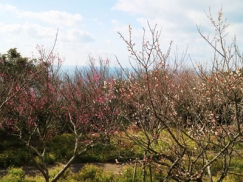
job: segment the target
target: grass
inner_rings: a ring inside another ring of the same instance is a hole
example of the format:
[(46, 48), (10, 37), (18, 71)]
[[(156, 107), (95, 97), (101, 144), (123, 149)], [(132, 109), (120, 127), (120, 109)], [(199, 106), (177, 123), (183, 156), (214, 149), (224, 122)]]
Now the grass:
[[(126, 137), (125, 133), (120, 133), (119, 135), (112, 137), (109, 145), (98, 144), (85, 153), (80, 156), (78, 156), (76, 161), (81, 163), (85, 162), (89, 163), (94, 162), (114, 162), (116, 158), (121, 162), (132, 162), (136, 159), (142, 160), (145, 153), (148, 160), (150, 157), (155, 158), (154, 154), (149, 151), (145, 151), (142, 147), (136, 144), (141, 139), (144, 143), (148, 142), (143, 132), (138, 132), (135, 134), (131, 133), (134, 140), (130, 138)], [(187, 146), (187, 150), (180, 162), (180, 168), (187, 170), (190, 166), (192, 160), (196, 160), (192, 170), (195, 172), (205, 164), (205, 159), (206, 155), (209, 160), (213, 158), (220, 149), (214, 146), (220, 145), (218, 141), (211, 141), (207, 146), (205, 154), (202, 155), (204, 158), (195, 159), (201, 152), (200, 146), (192, 139), (183, 134), (178, 135), (176, 128), (173, 132), (173, 133), (183, 145)], [(73, 150), (73, 136), (70, 134), (64, 134), (55, 137), (53, 140), (48, 143), (49, 148), (47, 152), (46, 160), (48, 164), (65, 163), (72, 154)], [(103, 177), (102, 180), (115, 181), (121, 181), (125, 179), (131, 182), (131, 177), (134, 172), (134, 167), (126, 168), (120, 175), (109, 174), (93, 166), (87, 166), (84, 171), (74, 174), (70, 171), (66, 172), (62, 179), (65, 180), (74, 181), (81, 177), (85, 181), (90, 181), (94, 180), (91, 174), (96, 173)], [(158, 153), (174, 157), (177, 157), (176, 151), (181, 150), (168, 132), (164, 130), (161, 132), (157, 142), (151, 143), (150, 148)], [(243, 169), (242, 151), (243, 147), (243, 143), (236, 143), (235, 148), (238, 152), (233, 154), (233, 156), (230, 167), (230, 172), (225, 180), (232, 181), (242, 181)], [(12, 151), (10, 146), (10, 149), (1, 151), (0, 160), (4, 161), (5, 159), (4, 167), (13, 166), (21, 166), (21, 159), (27, 160), (28, 156), (26, 151), (21, 148), (17, 149), (21, 152), (16, 153), (16, 148)], [(154, 163), (152, 169), (154, 182), (165, 175), (169, 167), (159, 165)], [(211, 165), (211, 172), (215, 179), (220, 176), (223, 164), (223, 159), (221, 157)], [(16, 168), (17, 173), (15, 173), (9, 168), (10, 172), (0, 180), (16, 178), (18, 182), (22, 180), (23, 176), (18, 174), (22, 174), (20, 168)], [(24, 179), (27, 181), (43, 181), (42, 177), (38, 175), (36, 177), (24, 175)], [(50, 173), (52, 177), (59, 170), (61, 166), (56, 166)], [(161, 158), (156, 158), (161, 162), (167, 163), (168, 165), (172, 165), (171, 161)], [(205, 176), (204, 180), (208, 180), (207, 174), (207, 170), (204, 170)], [(141, 165), (138, 169), (137, 174), (139, 177), (141, 170)], [(84, 179), (85, 174), (90, 178)], [(202, 144), (207, 143), (202, 140)], [(5, 141), (4, 146), (8, 145)], [(15, 152), (15, 156), (13, 157), (13, 152)], [(149, 136), (150, 140), (153, 136)], [(5, 160), (11, 158), (10, 161)], [(149, 170), (148, 166), (145, 170)], [(101, 179), (97, 179), (97, 181), (101, 181)], [(10, 141), (11, 144), (14, 141)]]

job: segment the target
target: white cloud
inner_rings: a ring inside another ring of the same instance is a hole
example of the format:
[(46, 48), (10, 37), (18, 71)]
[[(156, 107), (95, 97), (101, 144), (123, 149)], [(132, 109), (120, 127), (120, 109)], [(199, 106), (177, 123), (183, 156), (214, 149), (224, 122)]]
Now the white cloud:
[(167, 16), (168, 19), (171, 14), (173, 18), (173, 14), (178, 14), (182, 12), (182, 10), (180, 6), (178, 6), (179, 4), (177, 0), (164, 1), (158, 0), (154, 0), (149, 2), (146, 0), (132, 0), (134, 1), (126, 0), (118, 0), (118, 1), (112, 9), (114, 10), (118, 10), (122, 11), (127, 12), (133, 15), (139, 15), (141, 16), (152, 17)]
[(66, 41), (69, 42), (73, 42), (77, 43), (77, 42), (81, 43), (85, 43), (94, 41), (94, 40), (91, 34), (82, 30), (78, 29), (69, 29), (64, 33), (66, 34), (62, 34), (61, 41), (62, 39), (65, 43)]
[(113, 44), (113, 41), (111, 40), (106, 40), (106, 44), (111, 45)]
[[(169, 0), (171, 1), (163, 0), (154, 0), (149, 2), (146, 0), (118, 0), (118, 2), (114, 5), (113, 10), (118, 10), (131, 13), (131, 14), (136, 15), (140, 15), (149, 17), (153, 17), (166, 16), (169, 18), (169, 16), (173, 17), (173, 15), (181, 14), (182, 16), (186, 11), (191, 10), (199, 10), (199, 12), (203, 11), (207, 11), (209, 7), (211, 8), (212, 12), (217, 12), (222, 6), (226, 13), (229, 13), (227, 12), (233, 13), (233, 11), (237, 10), (241, 10), (243, 4), (242, 0), (236, 0), (232, 1), (224, 0), (206, 0), (202, 1), (182, 0), (184, 1), (178, 0)], [(243, 11), (238, 11), (241, 12)]]
[[(214, 29), (206, 15), (210, 7), (213, 17), (217, 20), (217, 14), (221, 7), (223, 8), (224, 17), (228, 17), (228, 20), (231, 24), (227, 30), (229, 33), (227, 40), (231, 43), (234, 34), (240, 36), (238, 38), (238, 42), (242, 42), (243, 38), (240, 31), (242, 30), (243, 26), (242, 18), (243, 14), (242, 10), (243, 6), (243, 1), (241, 0), (230, 1), (226, 0), (206, 0), (202, 1), (182, 0), (172, 0), (168, 1), (164, 0), (155, 0), (151, 1), (141, 0), (118, 0), (112, 9), (122, 11), (130, 14), (131, 17), (135, 17), (137, 22), (145, 28), (148, 34), (149, 30), (147, 24), (148, 20), (152, 28), (156, 24), (158, 25), (158, 29), (162, 27), (161, 44), (166, 46), (169, 41), (173, 39), (173, 46), (175, 51), (175, 45), (180, 50), (185, 50), (188, 44), (188, 53), (198, 60), (199, 56), (205, 60), (205, 56), (212, 55), (211, 47), (199, 36), (196, 25), (202, 28), (204, 33), (214, 35)], [(124, 30), (124, 24), (114, 22), (114, 28)], [(140, 36), (140, 40), (142, 38), (141, 34), (135, 34)]]
[(55, 28), (42, 26), (41, 25), (32, 23), (26, 22), (23, 24), (7, 24), (0, 22), (0, 32), (11, 35), (11, 34), (15, 36), (18, 35), (21, 37), (22, 36), (26, 36), (32, 39), (35, 38), (45, 38), (47, 39), (51, 37), (55, 36), (57, 30)]
[(5, 4), (0, 4), (0, 10), (5, 12), (9, 11), (10, 12), (17, 12), (18, 11), (16, 7), (14, 6), (12, 6), (7, 4), (3, 5)]
[(128, 29), (128, 25), (125, 25), (117, 20), (113, 20), (115, 19), (111, 20), (111, 22), (113, 26), (113, 30), (117, 32), (119, 31), (124, 32), (122, 31), (127, 31)]
[(19, 25), (21, 30), (19, 33), (23, 35), (28, 36), (31, 38), (37, 39), (41, 38), (42, 39), (49, 40), (50, 38), (54, 40), (55, 36), (58, 30), (58, 41), (62, 41), (60, 42), (65, 43), (74, 44), (79, 43), (83, 44), (94, 41), (94, 40), (91, 34), (87, 32), (80, 29), (71, 28), (69, 29), (57, 29), (54, 27), (50, 27), (42, 26), (39, 24), (32, 24), (27, 22), (23, 25)]
[[(128, 57), (126, 44), (120, 39), (116, 32), (121, 32), (127, 40), (129, 31), (127, 26), (130, 24), (132, 28), (132, 37), (137, 46), (138, 50), (141, 48), (141, 42), (143, 35), (143, 26), (146, 30), (146, 40), (151, 38), (147, 24), (148, 20), (152, 28), (156, 23), (159, 31), (162, 27), (161, 42), (161, 46), (162, 50), (167, 50), (170, 41), (173, 40), (173, 48), (177, 46), (178, 50), (182, 52), (189, 45), (188, 52), (192, 55), (193, 59), (203, 58), (209, 54), (209, 49), (211, 49), (200, 36), (197, 31), (196, 25), (199, 25), (206, 34), (213, 33), (213, 27), (210, 28), (210, 23), (205, 14), (210, 5), (213, 17), (217, 18), (217, 12), (223, 5), (223, 11), (230, 22), (229, 33), (230, 41), (234, 35), (238, 36), (238, 43), (243, 42), (243, 37), (241, 31), (243, 27), (242, 16), (243, 18), (243, 0), (237, 0), (232, 1), (226, 0), (206, 0), (202, 1), (184, 0), (155, 0), (151, 1), (143, 0), (117, 0), (113, 7), (109, 7), (114, 11), (101, 12), (103, 7), (98, 7), (99, 12), (91, 13), (87, 11), (81, 11), (86, 14), (73, 13), (71, 8), (66, 9), (62, 5), (62, 10), (54, 9), (43, 11), (40, 6), (38, 12), (31, 9), (27, 11), (11, 5), (0, 3), (0, 14), (1, 18), (0, 27), (0, 39), (3, 46), (0, 45), (1, 52), (7, 47), (20, 47), (22, 52), (29, 52), (25, 50), (27, 46), (30, 53), (33, 50), (36, 44), (39, 44), (51, 47), (55, 38), (57, 28), (59, 28), (58, 37), (56, 47), (68, 60), (74, 64), (81, 59), (87, 60), (88, 54), (117, 55), (122, 62), (126, 62)], [(67, 4), (73, 6), (73, 4)]]
[(51, 11), (38, 12), (22, 11), (18, 12), (20, 18), (21, 17), (32, 19), (35, 19), (48, 23), (52, 25), (61, 26), (61, 25), (70, 26), (79, 26), (82, 21), (82, 16), (79, 14), (71, 14), (66, 12), (56, 11), (53, 10)]
[[(121, 33), (123, 37), (124, 36), (126, 39), (129, 35), (129, 24), (125, 24), (121, 22), (120, 22), (117, 20), (112, 20), (111, 22), (113, 26), (113, 31)], [(132, 29), (132, 34), (134, 39), (136, 39), (140, 40), (142, 35), (143, 35), (143, 31), (142, 27), (137, 28), (132, 26), (131, 24), (130, 26)]]
[(17, 18), (22, 19), (26, 19), (44, 22), (52, 25), (59, 26), (80, 26), (82, 21), (82, 16), (79, 14), (74, 14), (68, 13), (64, 11), (56, 11), (56, 10), (37, 12), (29, 11), (25, 11), (18, 9), (17, 8), (17, 7), (6, 4), (7, 5), (1, 4), (0, 5), (0, 10), (6, 12), (8, 12), (14, 14)]
[[(83, 50), (81, 51), (86, 52), (91, 49), (88, 43), (94, 41), (92, 34), (84, 30), (83, 29), (82, 21), (83, 21), (81, 14), (75, 14), (63, 11), (59, 11), (55, 10), (47, 11), (36, 12), (32, 11), (24, 11), (14, 6), (9, 5), (5, 5), (0, 3), (0, 11), (4, 12), (4, 16), (6, 15), (11, 16), (11, 22), (0, 22), (0, 39), (2, 39), (2, 43), (9, 47), (18, 47), (20, 51), (25, 53), (25, 54), (29, 55), (27, 50), (24, 50), (24, 47), (31, 52), (35, 49), (36, 44), (43, 45), (48, 48), (51, 48), (54, 42), (58, 27), (58, 34), (56, 47), (63, 55), (67, 56), (67, 59), (77, 59), (78, 51)], [(0, 45), (0, 49), (6, 51), (4, 47)]]
[[(225, 17), (230, 17), (229, 20), (231, 22), (240, 21), (242, 22), (243, 11), (241, 11), (243, 7), (243, 1), (241, 0), (230, 1), (226, 0), (206, 0), (202, 1), (182, 0), (184, 1), (178, 0), (169, 0), (171, 1), (163, 0), (154, 0), (149, 2), (145, 0), (119, 0), (112, 8), (113, 10), (117, 10), (130, 13), (132, 15), (138, 16), (137, 20), (144, 19), (151, 21), (158, 21), (157, 23), (164, 24), (161, 26), (171, 27), (173, 25), (174, 29), (188, 26), (195, 26), (195, 24), (204, 25), (208, 25), (208, 19), (206, 15), (209, 11), (209, 6), (213, 17), (217, 18), (217, 14), (221, 7), (223, 11)], [(179, 31), (183, 31), (182, 29)]]
[(191, 19), (193, 23), (198, 24), (204, 24), (209, 21), (208, 20), (208, 19), (206, 15), (203, 11), (189, 10), (185, 13), (186, 15), (189, 19), (190, 21)]
[(13, 34), (18, 33), (19, 33), (19, 32), (21, 29), (21, 25), (19, 24), (5, 24), (0, 22), (0, 32), (5, 33), (15, 33)]

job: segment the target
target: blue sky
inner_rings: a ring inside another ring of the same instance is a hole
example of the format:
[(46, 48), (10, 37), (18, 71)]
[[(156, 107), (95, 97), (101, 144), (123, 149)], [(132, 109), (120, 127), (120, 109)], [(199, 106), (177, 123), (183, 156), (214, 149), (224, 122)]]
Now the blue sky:
[(5, 53), (8, 49), (16, 47), (20, 51), (23, 56), (31, 57), (33, 54), (37, 56), (36, 45), (43, 45), (47, 49), (51, 49), (54, 41), (57, 29), (59, 29), (57, 43), (55, 49), (65, 60), (64, 64), (69, 65), (85, 65), (88, 61), (89, 54), (95, 58), (101, 57), (105, 59), (108, 58), (115, 64), (115, 54), (123, 65), (128, 65), (128, 54), (126, 46), (117, 33), (117, 31), (121, 32), (124, 36), (128, 36), (128, 25), (130, 24), (133, 29), (133, 38), (135, 42), (140, 43), (143, 33), (143, 27), (148, 31), (147, 20), (152, 25), (157, 24), (159, 28), (162, 28), (161, 40), (162, 50), (166, 51), (170, 41), (173, 41), (172, 54), (177, 50), (179, 56), (188, 47), (187, 52), (194, 62), (205, 61), (209, 61), (213, 54), (212, 50), (199, 35), (197, 31), (196, 25), (200, 25), (206, 34), (213, 33), (213, 29), (210, 24), (205, 14), (210, 6), (213, 17), (217, 17), (218, 10), (222, 7), (225, 16), (230, 24), (228, 31), (228, 39), (229, 43), (236, 34), (240, 48), (243, 41), (243, 36), (242, 32), (243, 26), (243, 0), (205, 0), (203, 1), (195, 0), (138, 0), (40, 0), (31, 1), (29, 0), (0, 0), (0, 53)]

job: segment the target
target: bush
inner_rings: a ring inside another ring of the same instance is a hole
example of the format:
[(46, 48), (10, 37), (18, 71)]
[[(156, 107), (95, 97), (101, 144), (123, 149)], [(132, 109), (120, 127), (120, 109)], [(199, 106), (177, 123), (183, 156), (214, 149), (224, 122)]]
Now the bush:
[[(54, 178), (60, 171), (63, 167), (64, 166), (61, 165), (57, 166), (53, 168), (52, 167), (49, 171), (50, 179)], [(70, 169), (67, 169), (64, 173), (59, 180), (62, 181), (60, 180), (69, 181), (67, 180), (66, 180), (69, 175), (70, 177), (71, 173)]]
[(79, 173), (77, 173), (71, 176), (72, 178), (70, 179), (73, 179), (77, 181), (90, 182), (111, 182), (114, 177), (114, 175), (113, 174), (104, 172), (103, 169), (100, 168), (96, 166), (91, 164), (87, 164), (81, 169)]
[[(61, 162), (62, 161), (67, 161), (71, 156), (72, 158), (73, 153), (74, 143), (74, 137), (72, 134), (64, 133), (65, 134), (58, 135), (54, 137), (52, 141), (47, 144), (49, 148), (50, 152), (52, 156), (51, 158)], [(53, 163), (53, 161), (49, 161), (52, 163)]]
[(55, 154), (51, 153), (47, 153), (46, 160), (47, 163), (49, 164), (53, 164), (57, 161), (56, 160), (55, 156), (56, 158)]
[(1, 180), (3, 182), (23, 182), (25, 181), (24, 177), (25, 179), (25, 174), (22, 168), (12, 168), (12, 167), (8, 169), (8, 174), (4, 176)]
[[(121, 173), (115, 176), (115, 180), (113, 181), (120, 182), (133, 182), (134, 174), (134, 166), (128, 166), (124, 168)], [(136, 172), (135, 181), (143, 181), (142, 177), (143, 177), (142, 167), (140, 166), (139, 165), (136, 169)], [(152, 178), (154, 182), (161, 181), (160, 179), (162, 176), (162, 174), (157, 171), (154, 170), (156, 169), (152, 169), (153, 173), (152, 174)], [(150, 181), (149, 176), (149, 172), (147, 168), (146, 171), (146, 177), (145, 181)]]
[[(7, 138), (7, 134), (5, 134), (3, 139), (1, 138), (2, 139), (0, 143), (0, 167), (5, 168), (9, 167), (10, 166), (20, 166), (24, 164), (28, 163), (29, 159), (29, 155), (28, 151), (25, 147), (24, 143), (15, 137), (9, 136)], [(4, 134), (1, 134), (2, 131), (0, 131), (0, 136)]]
[(6, 150), (1, 152), (0, 155), (0, 167), (6, 168), (10, 166), (20, 166), (24, 164), (22, 163), (27, 163), (29, 159), (29, 157), (28, 152), (24, 150), (21, 147), (20, 149), (14, 150)]
[(88, 163), (95, 162), (114, 162), (117, 157), (118, 157), (118, 153), (116, 147), (113, 145), (112, 144), (104, 146), (103, 144), (100, 144), (96, 145), (92, 148), (86, 152), (81, 155), (77, 156), (76, 161), (77, 162), (84, 162)]
[[(236, 175), (238, 174), (231, 174), (227, 175), (223, 181), (226, 182), (239, 182), (243, 181), (243, 177), (242, 174)], [(219, 176), (215, 176), (217, 177), (213, 177), (213, 181), (214, 181), (218, 180)]]
[(234, 172), (242, 172), (243, 168), (243, 162), (241, 157), (236, 156), (234, 157), (233, 157), (231, 162), (231, 166), (234, 170)]

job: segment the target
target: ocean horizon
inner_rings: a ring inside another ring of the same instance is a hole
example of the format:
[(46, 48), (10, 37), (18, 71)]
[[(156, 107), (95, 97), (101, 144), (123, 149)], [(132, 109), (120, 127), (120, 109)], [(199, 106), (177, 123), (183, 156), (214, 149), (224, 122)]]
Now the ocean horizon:
[[(68, 65), (61, 65), (60, 72), (61, 70), (61, 73), (67, 74), (71, 76), (72, 75), (74, 74), (76, 69), (80, 70), (81, 71), (86, 71), (90, 70), (90, 67), (88, 66), (84, 66)], [(125, 74), (122, 72), (122, 68), (118, 67), (109, 67), (108, 74), (112, 75), (117, 76), (117, 75), (122, 73), (123, 76)], [(132, 68), (124, 68), (126, 71), (131, 72), (133, 71)], [(95, 66), (95, 67), (98, 71), (99, 67), (99, 66)]]

